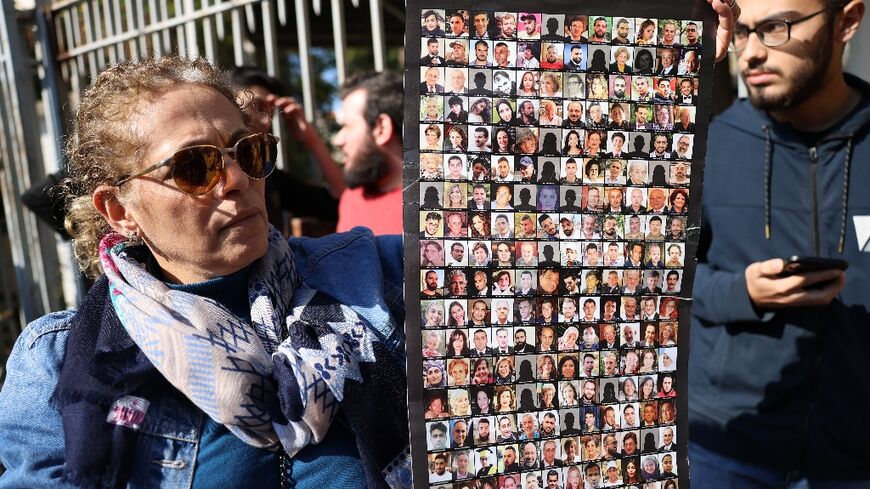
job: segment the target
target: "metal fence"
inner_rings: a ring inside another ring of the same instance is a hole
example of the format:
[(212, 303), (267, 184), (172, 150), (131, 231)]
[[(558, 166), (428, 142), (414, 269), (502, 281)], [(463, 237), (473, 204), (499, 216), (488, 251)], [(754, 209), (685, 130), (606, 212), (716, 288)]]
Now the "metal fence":
[[(19, 196), (31, 183), (62, 167), (61, 144), (79, 103), (80, 94), (103, 67), (122, 60), (174, 53), (188, 57), (202, 56), (223, 67), (253, 63), (261, 65), (268, 74), (279, 77), (288, 59), (282, 55), (291, 50), (298, 62), (302, 101), (309, 121), (315, 118), (315, 75), (311, 61), (314, 42), (335, 52), (335, 79), (340, 84), (345, 77), (348, 38), (370, 44), (374, 69), (383, 70), (387, 48), (384, 26), (385, 12), (401, 37), (404, 24), (404, 6), (385, 0), (328, 0), (328, 5), (319, 0), (68, 0), (38, 3), (32, 8), (16, 8), (11, 0), (4, 0), (0, 21), (0, 192), (3, 214), (0, 224), (0, 368), (23, 324), (47, 312), (77, 305), (84, 292), (74, 267), (69, 246), (21, 205)], [(371, 32), (361, 35), (360, 24), (368, 26)], [(315, 25), (332, 27), (312, 30), (312, 17)], [(349, 30), (346, 16), (354, 19)]]

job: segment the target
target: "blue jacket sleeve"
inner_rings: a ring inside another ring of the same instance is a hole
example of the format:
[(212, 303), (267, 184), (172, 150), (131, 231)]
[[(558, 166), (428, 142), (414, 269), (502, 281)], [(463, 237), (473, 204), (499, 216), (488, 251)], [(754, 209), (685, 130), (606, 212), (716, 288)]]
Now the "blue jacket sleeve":
[(704, 323), (717, 325), (735, 322), (758, 321), (765, 321), (771, 318), (773, 314), (767, 314), (756, 308), (750, 299), (747, 288), (744, 270), (732, 271), (722, 270), (710, 263), (707, 256), (713, 239), (713, 232), (704, 212), (697, 252), (698, 261), (693, 289), (692, 315), (699, 319)]
[(19, 488), (65, 487), (61, 480), (64, 457), (64, 443), (61, 414), (49, 403), (63, 363), (68, 333), (67, 320), (73, 315), (68, 311), (48, 315), (29, 325), (18, 338), (7, 363), (7, 377), (0, 394), (0, 462), (7, 469), (0, 478), (0, 489)]
[(698, 263), (694, 286), (692, 311), (693, 315), (705, 322), (716, 324), (722, 324), (735, 322), (758, 321), (769, 319), (761, 311), (756, 309), (749, 297), (745, 277), (743, 271), (733, 272), (713, 269), (708, 263)]

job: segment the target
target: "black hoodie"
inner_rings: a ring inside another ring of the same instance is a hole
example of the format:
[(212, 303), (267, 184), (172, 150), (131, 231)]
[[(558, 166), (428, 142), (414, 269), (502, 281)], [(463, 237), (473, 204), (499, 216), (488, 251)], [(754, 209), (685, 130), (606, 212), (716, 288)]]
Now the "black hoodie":
[[(847, 74), (847, 83), (863, 93), (862, 101), (811, 148), (804, 142), (806, 138), (791, 126), (777, 122), (745, 101), (738, 101), (711, 124), (703, 198), (704, 223), (698, 255), (699, 263), (695, 280), (689, 380), (690, 393), (690, 440), (715, 452), (750, 463), (790, 470), (826, 480), (870, 478), (870, 312), (870, 250), (859, 244), (853, 217), (870, 215), (870, 139), (870, 85)], [(810, 255), (841, 258), (850, 262), (845, 289), (828, 305), (767, 311), (756, 309), (749, 300), (743, 271), (752, 262), (793, 255)]]

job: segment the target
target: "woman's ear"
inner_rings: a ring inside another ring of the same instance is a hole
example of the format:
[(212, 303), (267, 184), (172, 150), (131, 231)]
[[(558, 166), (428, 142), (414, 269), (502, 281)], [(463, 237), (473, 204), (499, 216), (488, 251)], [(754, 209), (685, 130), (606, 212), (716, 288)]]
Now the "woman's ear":
[(92, 194), (92, 202), (95, 208), (103, 217), (115, 231), (125, 236), (139, 233), (139, 226), (133, 219), (131, 214), (127, 208), (121, 201), (118, 196), (119, 188), (107, 185), (100, 185)]

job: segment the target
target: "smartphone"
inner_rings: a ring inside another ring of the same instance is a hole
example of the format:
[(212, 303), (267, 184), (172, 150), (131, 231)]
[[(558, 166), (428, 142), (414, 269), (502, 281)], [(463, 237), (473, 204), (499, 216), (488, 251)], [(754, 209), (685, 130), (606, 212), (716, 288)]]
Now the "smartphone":
[(784, 277), (796, 274), (815, 271), (836, 269), (839, 270), (846, 270), (848, 267), (848, 262), (844, 260), (833, 258), (794, 255), (784, 260), (786, 261), (783, 271), (778, 275)]

